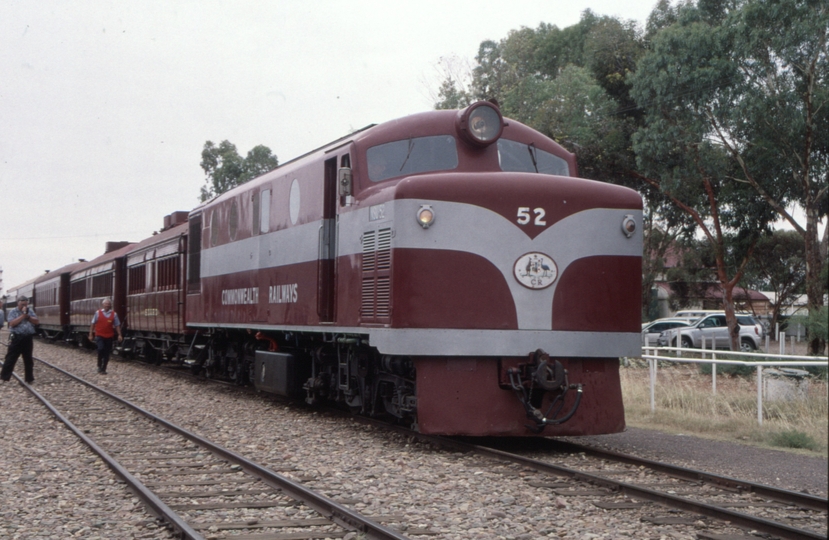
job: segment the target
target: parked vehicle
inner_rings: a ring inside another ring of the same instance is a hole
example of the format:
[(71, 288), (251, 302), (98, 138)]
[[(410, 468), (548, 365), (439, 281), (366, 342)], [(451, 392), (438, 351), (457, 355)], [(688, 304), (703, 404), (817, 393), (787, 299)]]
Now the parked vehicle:
[[(706, 348), (729, 349), (731, 343), (725, 313), (719, 312), (708, 315), (689, 326), (670, 329), (662, 333), (658, 339), (659, 346), (677, 346), (677, 339), (683, 348), (701, 348), (704, 344)], [(761, 325), (755, 321), (751, 315), (743, 314), (737, 314), (737, 320), (740, 328), (739, 335), (740, 350), (744, 352), (751, 352), (759, 347), (763, 331)]]
[(673, 317), (674, 318), (682, 319), (687, 321), (691, 324), (708, 315), (715, 314), (723, 313), (723, 310), (703, 310), (681, 310), (676, 312)]
[(688, 327), (692, 322), (683, 318), (662, 318), (643, 324), (642, 329), (642, 343), (644, 346), (651, 345), (656, 345), (660, 334), (668, 330), (679, 327)]

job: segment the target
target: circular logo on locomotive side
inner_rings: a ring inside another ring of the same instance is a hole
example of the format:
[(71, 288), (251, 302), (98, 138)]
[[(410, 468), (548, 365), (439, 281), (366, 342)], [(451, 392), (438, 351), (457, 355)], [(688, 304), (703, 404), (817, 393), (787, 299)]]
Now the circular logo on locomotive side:
[(519, 283), (530, 289), (543, 289), (551, 285), (557, 279), (557, 267), (552, 258), (545, 254), (537, 252), (531, 252), (522, 256), (515, 262), (514, 269), (514, 276)]

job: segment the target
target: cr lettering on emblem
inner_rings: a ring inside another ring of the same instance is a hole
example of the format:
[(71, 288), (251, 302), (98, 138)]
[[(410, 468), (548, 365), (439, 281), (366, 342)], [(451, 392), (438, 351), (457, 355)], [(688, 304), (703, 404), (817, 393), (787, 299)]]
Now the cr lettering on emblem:
[(532, 252), (521, 256), (514, 264), (514, 275), (517, 281), (529, 289), (543, 289), (549, 286), (556, 280), (558, 272), (557, 266), (552, 258), (544, 253)]
[[(517, 223), (520, 225), (528, 225), (532, 219), (529, 207), (519, 207), (517, 214)], [(539, 226), (546, 226), (546, 219), (545, 221), (546, 212), (544, 209), (539, 207), (532, 210), (532, 212), (535, 216), (534, 225)]]

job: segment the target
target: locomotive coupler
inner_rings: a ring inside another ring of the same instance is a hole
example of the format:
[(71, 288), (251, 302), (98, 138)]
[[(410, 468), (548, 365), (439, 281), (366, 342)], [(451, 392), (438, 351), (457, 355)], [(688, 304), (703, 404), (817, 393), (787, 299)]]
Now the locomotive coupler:
[[(569, 420), (575, 413), (580, 403), (583, 393), (583, 388), (581, 384), (569, 384), (566, 370), (558, 360), (551, 360), (548, 354), (539, 349), (529, 355), (531, 363), (515, 368), (508, 369), (510, 384), (524, 408), (528, 416), (536, 425), (528, 426), (532, 430), (540, 433), (547, 425), (559, 425)], [(533, 404), (533, 391), (541, 390), (545, 393), (557, 393), (544, 412)], [(572, 408), (563, 416), (559, 416), (564, 405), (565, 398), (569, 390), (575, 390), (577, 394)]]

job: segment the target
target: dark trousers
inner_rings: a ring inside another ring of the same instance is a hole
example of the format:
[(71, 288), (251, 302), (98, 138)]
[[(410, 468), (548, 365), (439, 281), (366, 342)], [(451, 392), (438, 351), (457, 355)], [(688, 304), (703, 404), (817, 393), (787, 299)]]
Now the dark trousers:
[(109, 361), (113, 346), (113, 338), (104, 338), (96, 335), (96, 343), (98, 355), (98, 370), (104, 372), (105, 372)]
[(0, 375), (0, 379), (6, 381), (10, 380), (13, 370), (18, 359), (22, 354), (24, 363), (25, 379), (28, 384), (34, 381), (33, 370), (33, 336), (29, 335), (21, 335), (11, 334), (11, 339)]

